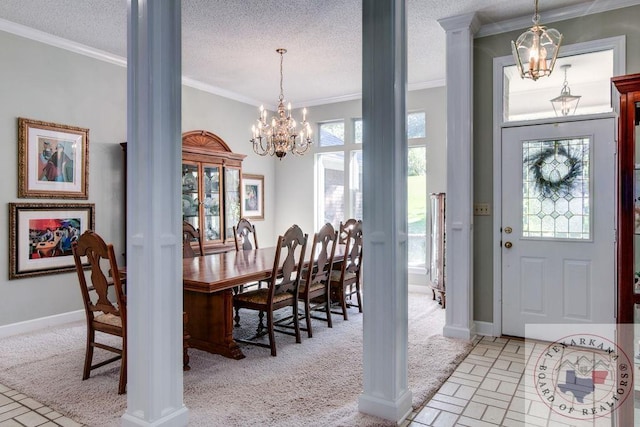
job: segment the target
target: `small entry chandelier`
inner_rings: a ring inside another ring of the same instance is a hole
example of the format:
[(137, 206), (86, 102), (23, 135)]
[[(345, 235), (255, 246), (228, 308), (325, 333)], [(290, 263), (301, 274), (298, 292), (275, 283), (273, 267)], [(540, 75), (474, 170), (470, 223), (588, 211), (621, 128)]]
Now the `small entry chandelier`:
[(521, 77), (536, 80), (540, 77), (549, 76), (552, 72), (563, 36), (560, 32), (554, 29), (547, 29), (543, 26), (539, 25), (538, 0), (535, 0), (535, 12), (532, 19), (534, 25), (532, 28), (520, 35), (516, 42), (512, 42), (512, 52)]
[(561, 116), (566, 116), (570, 114), (574, 114), (577, 108), (581, 96), (572, 95), (567, 80), (567, 69), (571, 67), (570, 63), (561, 66), (564, 71), (564, 81), (560, 96), (554, 98), (550, 100), (553, 106), (556, 116), (563, 115)]
[(271, 120), (270, 125), (267, 121), (267, 111), (261, 106), (257, 125), (252, 125), (252, 139), (253, 149), (255, 153), (262, 156), (275, 154), (280, 160), (289, 152), (299, 155), (304, 154), (309, 148), (312, 143), (311, 136), (311, 127), (306, 120), (306, 107), (303, 111), (300, 133), (298, 133), (296, 120), (291, 117), (291, 102), (285, 110), (283, 90), (283, 55), (288, 51), (284, 48), (280, 48), (275, 51), (280, 54), (280, 92), (276, 115)]

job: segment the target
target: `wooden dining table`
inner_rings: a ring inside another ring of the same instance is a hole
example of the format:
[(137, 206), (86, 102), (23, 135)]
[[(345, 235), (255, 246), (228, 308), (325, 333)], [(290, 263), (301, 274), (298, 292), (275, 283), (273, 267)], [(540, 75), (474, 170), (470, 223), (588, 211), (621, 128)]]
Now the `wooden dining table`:
[(233, 338), (233, 287), (269, 278), (272, 272), (276, 250), (275, 246), (243, 251), (233, 251), (183, 259), (184, 308), (189, 318), (187, 328), (191, 338), (189, 343), (191, 347), (235, 359), (241, 359), (245, 357), (238, 345)]
[[(241, 359), (245, 357), (237, 343), (233, 338), (233, 287), (270, 278), (273, 268), (276, 246), (251, 250), (233, 251), (183, 259), (184, 310), (189, 314), (187, 328), (191, 338), (189, 342), (191, 347), (235, 359)], [(337, 245), (334, 261), (340, 262), (344, 255), (344, 245)], [(311, 251), (308, 247), (306, 257), (310, 256)]]

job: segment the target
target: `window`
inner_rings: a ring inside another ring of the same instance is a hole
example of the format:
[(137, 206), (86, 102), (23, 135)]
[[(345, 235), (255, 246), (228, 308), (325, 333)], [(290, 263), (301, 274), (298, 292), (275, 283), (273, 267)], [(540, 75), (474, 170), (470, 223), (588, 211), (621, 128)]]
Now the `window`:
[[(316, 181), (317, 209), (316, 228), (327, 222), (338, 228), (340, 222), (350, 218), (362, 219), (363, 206), (362, 199), (362, 183), (363, 158), (362, 153), (363, 135), (362, 118), (349, 121), (332, 121), (319, 124), (319, 145), (316, 156)], [(407, 115), (408, 155), (408, 204), (409, 268), (419, 269), (415, 273), (421, 273), (426, 269), (427, 255), (427, 204), (426, 181), (426, 117), (424, 112), (412, 112)]]
[(426, 268), (427, 228), (427, 201), (426, 178), (426, 146), (410, 146), (408, 150), (407, 202), (408, 226), (408, 262), (410, 267), (422, 268)]
[(426, 134), (426, 120), (424, 112), (417, 112), (413, 113), (409, 113), (407, 117), (407, 136), (409, 140), (419, 138), (425, 138)]
[(521, 78), (515, 65), (504, 66), (502, 70), (503, 90), (504, 95), (503, 106), (503, 122), (532, 120), (558, 117), (550, 100), (559, 96), (563, 88), (566, 73), (566, 82), (572, 96), (580, 96), (575, 111), (570, 111), (569, 115), (575, 115), (598, 114), (612, 111), (610, 78), (614, 75), (614, 48), (605, 50), (562, 57), (557, 59), (553, 72), (550, 76), (535, 81)]
[(336, 121), (330, 122), (320, 123), (319, 128), (319, 146), (322, 147), (335, 146), (344, 145), (344, 140), (345, 130), (344, 121)]
[[(344, 156), (344, 152), (333, 152), (329, 153), (316, 154), (316, 161), (318, 173), (317, 179), (318, 201), (319, 224), (331, 223), (336, 229), (340, 222), (346, 220), (344, 198), (345, 190)], [(316, 225), (316, 229), (321, 228)]]
[(408, 265), (410, 269), (418, 269), (417, 273), (422, 273), (422, 270), (426, 270), (427, 260), (427, 231), (428, 201), (426, 185), (426, 117), (425, 112), (410, 112), (407, 117), (408, 154), (407, 171), (407, 195), (408, 235)]

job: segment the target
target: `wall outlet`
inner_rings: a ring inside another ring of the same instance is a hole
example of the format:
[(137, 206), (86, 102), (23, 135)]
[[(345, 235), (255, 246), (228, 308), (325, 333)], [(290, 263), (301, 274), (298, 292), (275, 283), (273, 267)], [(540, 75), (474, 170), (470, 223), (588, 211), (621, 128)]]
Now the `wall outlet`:
[(491, 215), (489, 203), (474, 203), (474, 216), (487, 216)]

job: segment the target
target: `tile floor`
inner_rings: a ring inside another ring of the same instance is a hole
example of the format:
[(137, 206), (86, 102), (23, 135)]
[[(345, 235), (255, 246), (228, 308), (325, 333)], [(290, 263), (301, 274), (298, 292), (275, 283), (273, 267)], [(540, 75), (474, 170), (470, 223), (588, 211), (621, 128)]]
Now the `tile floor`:
[(534, 388), (523, 375), (527, 366), (527, 353), (532, 363), (546, 350), (548, 343), (531, 341), (526, 342), (521, 339), (511, 338), (481, 337), (470, 353), (438, 391), (423, 407), (411, 414), (401, 427), (417, 427), (430, 426), (439, 427), (458, 426), (481, 427), (499, 426), (514, 427), (531, 426), (552, 427), (591, 426), (595, 427), (606, 426), (611, 427), (611, 417), (598, 418), (589, 422), (575, 421), (568, 424), (571, 420), (552, 411), (540, 400)]
[(18, 392), (0, 384), (0, 427), (32, 427), (36, 426), (47, 427), (63, 426), (68, 427), (74, 427), (82, 425), (46, 406)]
[[(561, 427), (568, 426), (543, 404), (527, 398), (527, 394), (531, 392), (523, 379), (526, 363), (525, 356), (525, 342), (519, 339), (484, 337), (479, 339), (471, 352), (432, 398), (421, 408), (413, 413), (402, 423), (401, 427), (415, 427), (432, 426), (436, 427), (463, 426), (475, 427), (492, 426), (520, 427), (525, 426), (546, 426)], [(0, 427), (48, 426), (80, 426), (82, 425), (20, 393), (0, 384)], [(591, 425), (597, 426), (605, 424), (599, 422)], [(537, 354), (534, 348), (532, 355)], [(545, 345), (540, 343), (541, 349)]]

